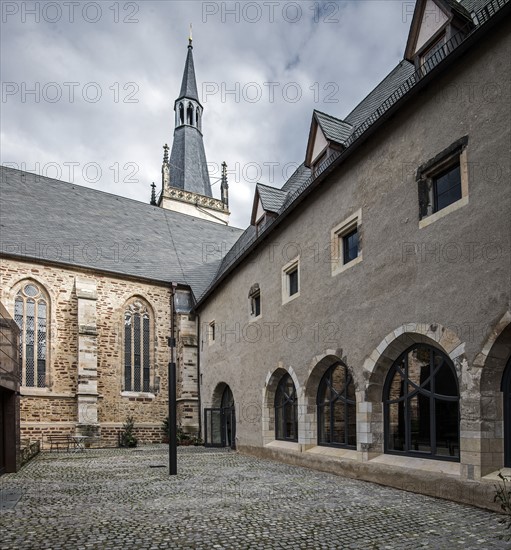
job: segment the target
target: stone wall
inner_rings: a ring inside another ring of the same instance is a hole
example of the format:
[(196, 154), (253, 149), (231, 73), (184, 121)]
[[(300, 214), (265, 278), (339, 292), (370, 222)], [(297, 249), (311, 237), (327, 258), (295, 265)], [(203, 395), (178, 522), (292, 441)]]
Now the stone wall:
[[(213, 406), (218, 385), (229, 384), (236, 404), (238, 446), (252, 450), (276, 444), (272, 409), (278, 378), (288, 371), (296, 385), (299, 408), (299, 438), (292, 451), (305, 453), (317, 446), (316, 397), (320, 376), (336, 361), (344, 361), (353, 377), (357, 396), (357, 451), (345, 450), (351, 460), (370, 463), (384, 454), (383, 385), (392, 362), (415, 342), (427, 343), (447, 354), (455, 366), (460, 392), (460, 440), (461, 462), (453, 474), (460, 479), (476, 480), (503, 465), (502, 374), (511, 350), (510, 332), (505, 330), (511, 319), (509, 274), (511, 239), (509, 220), (511, 201), (509, 144), (511, 127), (509, 116), (511, 98), (509, 54), (511, 43), (507, 20), (405, 105), (317, 188), (223, 282), (200, 309), (202, 324), (201, 359), (203, 407)], [(467, 135), (468, 199), (429, 225), (420, 224), (416, 174), (419, 167)], [(359, 210), (361, 260), (341, 272), (333, 270), (330, 245), (332, 230)], [(283, 266), (299, 257), (300, 291), (296, 298), (282, 303)], [(248, 290), (257, 283), (261, 293), (261, 317), (254, 321), (249, 317)], [(207, 342), (206, 329), (212, 320), (217, 325), (215, 343)], [(324, 460), (320, 454), (308, 455), (310, 464)], [(427, 469), (420, 461), (417, 468)]]
[[(142, 442), (157, 442), (162, 440), (162, 423), (167, 415), (167, 373), (170, 354), (168, 344), (170, 321), (170, 288), (162, 284), (155, 284), (54, 266), (2, 258), (1, 267), (1, 299), (9, 312), (13, 314), (15, 294), (23, 283), (32, 280), (45, 289), (50, 303), (47, 388), (21, 388), (21, 432), (23, 438), (44, 439), (49, 433), (72, 433), (90, 430), (89, 426), (100, 427), (100, 435), (107, 445), (117, 442), (117, 434), (128, 416), (134, 416), (137, 435)], [(126, 303), (135, 297), (147, 304), (151, 312), (151, 387), (149, 392), (123, 392), (123, 358), (124, 310)], [(198, 431), (195, 321), (177, 315), (177, 329), (184, 339), (178, 341), (179, 357), (178, 370), (181, 382), (177, 397), (184, 399), (179, 408), (183, 423), (189, 431)]]

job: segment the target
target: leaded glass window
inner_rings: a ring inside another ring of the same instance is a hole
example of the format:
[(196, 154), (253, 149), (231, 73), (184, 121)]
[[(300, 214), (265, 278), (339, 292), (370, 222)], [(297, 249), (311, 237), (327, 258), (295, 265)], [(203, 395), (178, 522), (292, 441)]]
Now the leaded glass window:
[(394, 363), (388, 374), (384, 391), (384, 402), (386, 437), (385, 447), (387, 452), (448, 460), (459, 460), (459, 392), (456, 374), (453, 364), (447, 355), (435, 348), (424, 344), (416, 344), (403, 353)]
[(47, 299), (42, 290), (34, 283), (24, 284), (15, 297), (14, 318), (20, 329), (20, 338), (19, 351), (21, 368), (21, 385), (29, 387), (46, 387), (48, 341), (48, 306)]
[(329, 368), (323, 376), (319, 385), (317, 400), (318, 412), (318, 445), (326, 446), (356, 448), (356, 404), (355, 389), (352, 377), (344, 365), (337, 363)]
[(278, 385), (275, 398), (275, 436), (277, 440), (294, 441), (298, 441), (298, 413), (296, 389), (290, 374), (285, 374), (281, 379)]
[(151, 318), (148, 307), (139, 300), (130, 303), (124, 313), (124, 391), (147, 392), (151, 391), (150, 373), (151, 371)]

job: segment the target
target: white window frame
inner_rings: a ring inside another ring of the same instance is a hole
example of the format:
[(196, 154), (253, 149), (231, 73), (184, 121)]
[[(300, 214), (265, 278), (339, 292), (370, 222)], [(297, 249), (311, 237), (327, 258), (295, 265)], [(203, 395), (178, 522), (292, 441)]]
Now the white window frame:
[[(334, 227), (331, 231), (331, 260), (332, 276), (335, 276), (351, 268), (360, 263), (363, 259), (360, 230), (362, 221), (362, 210), (360, 209), (342, 222)], [(343, 241), (344, 237), (353, 231), (355, 228), (358, 233), (359, 245), (357, 258), (347, 263), (344, 263), (344, 245)]]
[[(300, 256), (298, 256), (292, 260), (285, 265), (282, 269), (282, 304), (287, 303), (299, 297), (301, 292), (301, 286), (300, 263)], [(298, 278), (298, 291), (294, 294), (290, 296), (290, 284), (289, 277), (290, 273), (294, 272), (296, 267)]]

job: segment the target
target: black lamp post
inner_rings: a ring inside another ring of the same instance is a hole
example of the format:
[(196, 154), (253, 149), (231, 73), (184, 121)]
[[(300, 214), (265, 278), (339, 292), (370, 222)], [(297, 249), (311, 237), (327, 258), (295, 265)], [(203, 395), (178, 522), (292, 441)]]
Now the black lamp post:
[(168, 398), (169, 438), (169, 475), (177, 475), (177, 414), (176, 391), (176, 375), (175, 352), (176, 343), (175, 336), (174, 320), (175, 308), (175, 295), (176, 283), (172, 283), (171, 288), (171, 311), (170, 330), (171, 334), (169, 338), (170, 356), (170, 361), (168, 367)]

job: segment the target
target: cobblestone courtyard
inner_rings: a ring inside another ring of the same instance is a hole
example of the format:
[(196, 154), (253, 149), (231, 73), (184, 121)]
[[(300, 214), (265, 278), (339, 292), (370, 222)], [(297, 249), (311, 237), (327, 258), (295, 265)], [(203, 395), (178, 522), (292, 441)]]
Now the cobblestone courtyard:
[(165, 446), (151, 446), (137, 449), (88, 450), (82, 454), (42, 453), (17, 474), (9, 474), (0, 478), (0, 549), (44, 549), (219, 548), (239, 549), (250, 548), (446, 548), (510, 548), (500, 537), (504, 530), (497, 515), (486, 511), (319, 472), (239, 455), (228, 451), (180, 447), (178, 457), (179, 476), (169, 479), (167, 467), (167, 450)]

